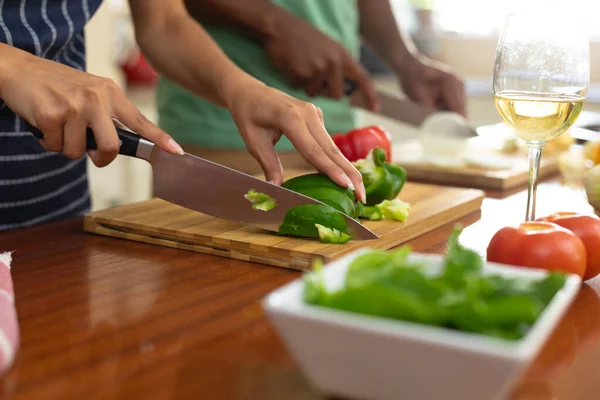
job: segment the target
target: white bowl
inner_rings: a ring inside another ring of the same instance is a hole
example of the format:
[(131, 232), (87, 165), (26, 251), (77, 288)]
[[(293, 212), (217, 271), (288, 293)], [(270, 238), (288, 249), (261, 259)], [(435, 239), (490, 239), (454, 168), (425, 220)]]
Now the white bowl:
[[(497, 400), (507, 397), (522, 373), (547, 339), (578, 292), (581, 279), (575, 275), (569, 275), (565, 285), (556, 295), (524, 338), (517, 341), (509, 341), (477, 334), (408, 322), (368, 316), (305, 304), (303, 300), (303, 279), (298, 279), (270, 293), (263, 301), (263, 307), (305, 376), (313, 386), (326, 394), (373, 400), (401, 399), (406, 400)], [(323, 272), (329, 290), (341, 286), (349, 263), (356, 257), (369, 249), (362, 249), (326, 265)], [(484, 268), (484, 273), (495, 273), (505, 276), (538, 279), (547, 275), (546, 271), (521, 268), (489, 263)], [(425, 262), (428, 274), (441, 271), (443, 256), (411, 253), (409, 259)]]

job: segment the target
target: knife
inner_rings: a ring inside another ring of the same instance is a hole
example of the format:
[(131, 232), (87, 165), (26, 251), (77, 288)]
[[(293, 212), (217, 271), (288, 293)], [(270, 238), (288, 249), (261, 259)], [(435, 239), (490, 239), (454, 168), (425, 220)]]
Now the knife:
[[(379, 114), (391, 119), (419, 128), (431, 116), (440, 114), (440, 110), (431, 109), (411, 100), (403, 99), (393, 95), (388, 94), (380, 90), (376, 90), (377, 97), (381, 107)], [(461, 129), (449, 129), (450, 135), (468, 138), (478, 136), (477, 130), (474, 126), (468, 125)], [(363, 98), (357, 94), (351, 97), (351, 103), (352, 105), (370, 112)], [(351, 94), (357, 87), (355, 82)], [(345, 84), (350, 85), (348, 79)]]
[[(131, 131), (115, 126), (121, 142), (119, 154), (145, 160), (152, 165), (155, 191), (154, 196), (188, 209), (241, 224), (253, 226), (267, 230), (277, 232), (287, 211), (292, 207), (304, 204), (325, 204), (314, 199), (210, 161), (190, 154), (176, 155), (165, 152), (152, 143)], [(277, 202), (276, 207), (268, 211), (254, 210), (250, 202), (243, 196), (251, 189), (267, 194)], [(378, 236), (354, 219), (342, 213), (346, 220), (349, 232), (354, 239), (367, 240), (379, 238)], [(89, 127), (86, 132), (87, 149), (93, 150), (97, 148), (93, 132)], [(44, 135), (38, 128), (31, 127), (32, 132), (38, 139), (43, 139)]]

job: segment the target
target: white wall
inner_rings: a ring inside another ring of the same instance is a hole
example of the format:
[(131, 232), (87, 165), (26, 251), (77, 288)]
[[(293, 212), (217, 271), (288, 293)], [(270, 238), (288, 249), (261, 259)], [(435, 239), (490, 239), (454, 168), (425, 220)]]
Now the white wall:
[[(119, 156), (115, 161), (106, 167), (99, 169), (90, 162), (88, 164), (91, 190), (94, 210), (103, 209), (118, 204), (144, 200), (151, 196), (151, 169), (145, 161)], [(110, 7), (110, 3), (105, 1), (86, 28), (87, 68), (90, 73), (111, 78), (125, 90), (125, 82), (120, 70), (115, 66), (115, 61), (114, 12)], [(154, 108), (152, 93), (135, 93), (127, 93), (130, 98), (151, 121), (156, 119)]]

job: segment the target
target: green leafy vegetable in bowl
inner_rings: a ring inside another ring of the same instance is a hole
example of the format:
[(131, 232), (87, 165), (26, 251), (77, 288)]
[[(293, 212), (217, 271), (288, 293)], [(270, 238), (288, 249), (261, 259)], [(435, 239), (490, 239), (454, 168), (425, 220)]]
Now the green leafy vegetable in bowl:
[(462, 228), (457, 226), (448, 240), (448, 246), (441, 274), (425, 274), (424, 265), (409, 260), (410, 248), (406, 246), (394, 251), (372, 250), (359, 256), (349, 265), (342, 288), (335, 291), (328, 290), (319, 266), (305, 277), (304, 300), (309, 304), (368, 315), (402, 320), (514, 340), (522, 338), (531, 327), (554, 296), (566, 283), (566, 274), (552, 271), (546, 278), (536, 280), (504, 277), (499, 275), (483, 274), (483, 260), (477, 253), (460, 245), (458, 238)]

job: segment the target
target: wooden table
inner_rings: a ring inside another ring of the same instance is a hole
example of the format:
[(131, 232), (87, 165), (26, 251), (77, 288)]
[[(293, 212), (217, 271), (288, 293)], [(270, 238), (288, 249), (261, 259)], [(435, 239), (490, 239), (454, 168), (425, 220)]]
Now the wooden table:
[[(72, 220), (0, 234), (0, 250), (14, 250), (13, 272), (22, 344), (12, 371), (0, 380), (0, 399), (147, 399), (262, 399), (308, 400), (323, 398), (309, 387), (261, 311), (259, 300), (271, 290), (299, 276), (299, 272), (189, 252), (82, 234), (80, 220)], [(513, 396), (512, 400), (587, 400), (599, 398), (600, 390), (600, 284), (587, 285)], [(467, 228), (460, 239), (466, 244), (483, 251), (492, 234), (503, 225), (520, 221), (524, 216), (525, 198), (522, 192), (503, 199), (486, 198), (482, 211), (482, 219)], [(538, 215), (560, 209), (591, 211), (581, 191), (567, 189), (555, 183), (546, 183), (538, 189)], [(417, 250), (441, 253), (451, 225), (411, 242)], [(478, 219), (480, 215), (473, 215), (461, 222), (468, 224)]]

